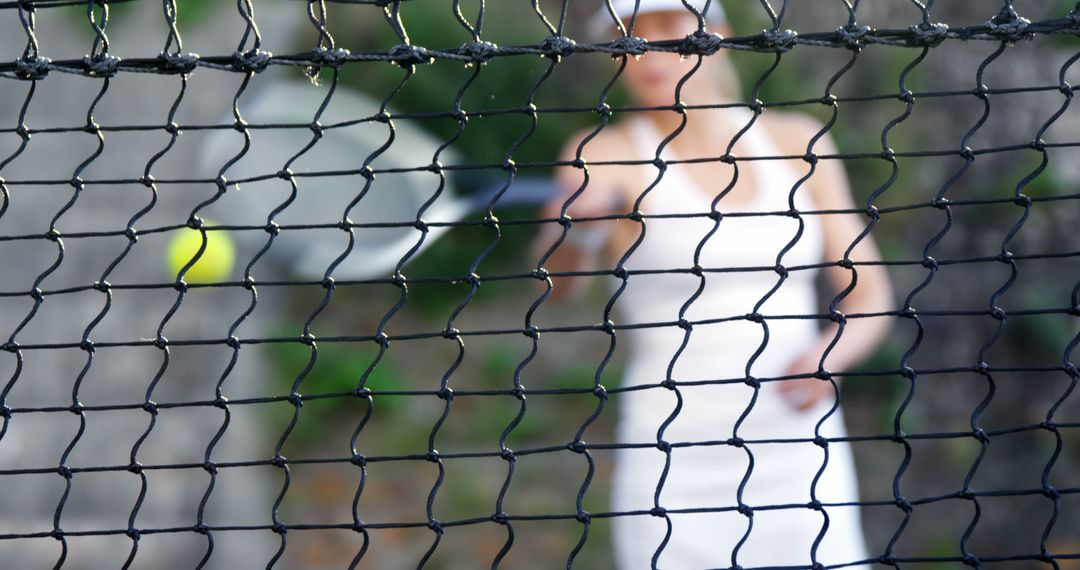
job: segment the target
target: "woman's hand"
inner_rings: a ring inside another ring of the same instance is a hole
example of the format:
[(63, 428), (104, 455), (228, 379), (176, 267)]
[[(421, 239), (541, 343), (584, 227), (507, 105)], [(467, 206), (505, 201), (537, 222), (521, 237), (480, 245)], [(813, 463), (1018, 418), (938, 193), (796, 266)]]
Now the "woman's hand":
[[(786, 374), (811, 374), (817, 371), (822, 354), (829, 353), (823, 368), (832, 372), (846, 371), (870, 355), (887, 334), (894, 319), (888, 313), (893, 310), (894, 302), (891, 282), (872, 234), (863, 235), (869, 223), (857, 208), (842, 161), (823, 161), (811, 167), (813, 174), (806, 183), (819, 210), (850, 213), (823, 216), (824, 259), (834, 263), (823, 268), (833, 302), (841, 314), (863, 316), (845, 320), (844, 329), (837, 340), (837, 322), (827, 322), (815, 344), (789, 367)], [(812, 151), (822, 155), (837, 155), (839, 151), (824, 125), (816, 119), (800, 113), (781, 114), (783, 121), (776, 121), (773, 134), (785, 153), (797, 155)], [(825, 398), (835, 397), (833, 382), (812, 377), (781, 381), (780, 392), (796, 410), (806, 410)], [(839, 265), (840, 260), (852, 261), (850, 268)]]
[[(531, 259), (544, 261), (541, 265), (551, 273), (578, 272), (591, 270), (603, 262), (606, 251), (616, 242), (617, 222), (603, 218), (629, 211), (630, 205), (622, 190), (624, 174), (618, 174), (619, 169), (603, 168), (588, 171), (564, 166), (556, 171), (555, 181), (560, 190), (541, 210), (540, 217), (548, 221), (543, 223), (530, 249)], [(585, 276), (561, 276), (551, 279), (551, 294), (553, 299), (580, 298), (594, 278)], [(625, 150), (624, 138), (620, 135), (598, 136), (590, 145), (590, 157), (600, 161), (617, 160)], [(573, 136), (560, 153), (559, 162), (569, 163), (578, 159), (583, 140), (593, 132), (590, 128)], [(573, 222), (568, 231), (558, 221), (565, 209), (565, 213)], [(539, 284), (541, 291), (549, 286), (545, 281)]]
[[(833, 397), (836, 393), (832, 382), (814, 377), (807, 378), (792, 378), (779, 381), (779, 390), (782, 398), (794, 409), (798, 411), (805, 411), (812, 408), (825, 398)], [(820, 352), (811, 351), (801, 356), (791, 363), (782, 376), (804, 375), (817, 372), (820, 359)]]

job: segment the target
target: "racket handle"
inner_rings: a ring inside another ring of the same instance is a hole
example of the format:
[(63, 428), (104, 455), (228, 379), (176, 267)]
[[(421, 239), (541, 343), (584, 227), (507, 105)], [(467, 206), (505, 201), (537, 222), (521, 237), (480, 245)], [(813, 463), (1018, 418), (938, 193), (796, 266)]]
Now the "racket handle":
[[(551, 179), (539, 177), (518, 176), (498, 199), (495, 206), (535, 206), (544, 204), (557, 197), (559, 189), (556, 183)], [(478, 191), (462, 197), (465, 202), (469, 212), (482, 211), (487, 209), (490, 203), (505, 186), (505, 181), (492, 183)]]

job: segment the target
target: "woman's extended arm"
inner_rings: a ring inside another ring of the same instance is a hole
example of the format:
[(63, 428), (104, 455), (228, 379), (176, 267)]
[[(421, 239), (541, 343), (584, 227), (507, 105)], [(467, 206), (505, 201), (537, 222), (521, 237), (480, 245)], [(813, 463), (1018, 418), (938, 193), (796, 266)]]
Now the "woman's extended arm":
[[(847, 257), (858, 264), (850, 268), (836, 266), (824, 269), (831, 290), (830, 301), (855, 284), (835, 308), (845, 315), (886, 312), (893, 309), (893, 292), (889, 277), (883, 265), (874, 264), (882, 259), (872, 235), (860, 236), (870, 220), (862, 213), (821, 215), (824, 234), (824, 254), (826, 262), (839, 262)], [(849, 369), (870, 355), (886, 335), (893, 321), (886, 316), (847, 318), (840, 339), (829, 349), (835, 338), (839, 324), (831, 321), (823, 328), (817, 342), (795, 361), (785, 375), (816, 373), (822, 355), (828, 350), (823, 369), (833, 372)], [(844, 167), (838, 160), (819, 160), (814, 174), (806, 184), (820, 210), (852, 210), (856, 208)], [(832, 397), (833, 389), (830, 383), (812, 379), (808, 381), (786, 381), (781, 383), (781, 393), (798, 409), (807, 409), (823, 397)], [(808, 140), (822, 128), (809, 119), (793, 121), (798, 129), (807, 131), (795, 140)], [(820, 155), (836, 154), (838, 149), (827, 134), (814, 146), (814, 152)], [(859, 239), (849, 255), (848, 249)]]
[[(560, 218), (565, 204), (584, 186), (584, 190), (575, 198), (567, 210), (567, 215), (572, 219), (604, 216), (612, 214), (622, 205), (618, 200), (619, 196), (612, 186), (594, 173), (590, 173), (587, 186), (584, 169), (562, 166), (557, 170), (556, 181), (561, 192), (543, 207), (540, 217), (550, 220)], [(580, 221), (572, 223), (566, 238), (541, 265), (551, 273), (574, 272), (595, 267), (611, 235), (610, 223), (601, 221)], [(557, 241), (564, 231), (563, 226), (557, 222), (551, 221), (544, 223), (531, 248), (531, 259), (539, 261)], [(552, 295), (556, 298), (577, 298), (583, 295), (590, 277), (554, 277)], [(576, 159), (582, 135), (577, 135), (565, 146), (559, 158), (560, 162), (569, 162)]]

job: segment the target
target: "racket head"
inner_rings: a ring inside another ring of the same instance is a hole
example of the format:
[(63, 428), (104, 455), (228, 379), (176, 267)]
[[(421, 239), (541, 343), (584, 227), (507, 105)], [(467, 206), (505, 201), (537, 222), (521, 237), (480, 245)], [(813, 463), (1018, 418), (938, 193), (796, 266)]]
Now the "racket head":
[[(245, 153), (245, 133), (230, 129), (218, 129), (208, 136), (199, 156), (199, 173), (208, 178), (223, 176), (234, 183), (209, 209), (225, 225), (267, 226), (271, 220), (282, 227), (266, 254), (273, 264), (300, 278), (373, 279), (390, 275), (399, 262), (420, 240), (422, 232), (415, 224), (422, 206), (441, 190), (422, 216), (427, 223), (458, 221), (467, 209), (445, 177), (427, 169), (443, 143), (409, 120), (376, 121), (382, 107), (381, 102), (338, 86), (328, 100), (329, 88), (301, 82), (277, 81), (254, 86), (250, 98), (241, 98), (238, 106), (250, 139)], [(249, 260), (266, 245), (269, 234), (258, 230), (236, 231), (239, 244)], [(448, 227), (430, 226), (421, 249), (435, 241)], [(451, 149), (443, 149), (438, 156), (440, 163), (458, 163)], [(365, 165), (375, 172), (370, 181), (362, 173)], [(339, 226), (345, 222), (354, 224), (348, 232)], [(219, 124), (233, 124), (231, 116)]]

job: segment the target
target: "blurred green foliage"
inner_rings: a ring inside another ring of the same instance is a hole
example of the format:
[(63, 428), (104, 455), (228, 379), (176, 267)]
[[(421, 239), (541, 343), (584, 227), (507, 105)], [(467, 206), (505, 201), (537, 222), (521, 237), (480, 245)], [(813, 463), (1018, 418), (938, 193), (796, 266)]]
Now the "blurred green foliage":
[[(302, 379), (297, 391), (302, 395), (333, 396), (332, 414), (340, 419), (362, 413), (368, 407), (366, 402), (351, 395), (354, 390), (365, 387), (375, 393), (403, 389), (403, 375), (395, 367), (394, 362), (382, 361), (372, 368), (378, 354), (378, 347), (370, 343), (319, 343), (315, 349), (303, 343), (280, 343), (266, 353), (270, 359), (278, 387), (277, 396), (289, 394), (295, 380)], [(338, 430), (343, 422), (323, 417), (315, 421), (302, 419), (290, 435), (289, 446), (297, 448), (308, 448), (326, 439), (329, 430)], [(400, 397), (386, 396), (373, 396), (373, 405), (382, 415), (393, 415), (404, 402)], [(279, 406), (272, 408), (276, 416), (276, 423), (285, 423), (292, 414), (291, 407)], [(285, 337), (290, 336), (296, 331), (290, 326), (279, 326), (274, 336)]]
[[(428, 112), (447, 113), (453, 110), (459, 96), (461, 108), (473, 114), (483, 110), (523, 109), (529, 101), (531, 92), (552, 65), (550, 58), (531, 57), (499, 58), (478, 67), (455, 61), (439, 60), (429, 65), (422, 65), (390, 103), (397, 112), (423, 113)], [(482, 132), (461, 137), (452, 147), (472, 162), (500, 161), (509, 148), (529, 131), (530, 121), (524, 113), (471, 120), (469, 130)], [(403, 6), (402, 15), (411, 41), (415, 44), (434, 47), (456, 47), (472, 39), (454, 19), (449, 4), (435, 6)], [(537, 130), (528, 135), (527, 144), (513, 154), (517, 162), (551, 160), (573, 131), (596, 124), (598, 115), (577, 112), (547, 115), (540, 118)], [(355, 51), (385, 51), (402, 41), (384, 21), (375, 21), (370, 11), (338, 12), (330, 30), (341, 45)], [(530, 42), (533, 35), (537, 42), (547, 34), (526, 4), (512, 5), (488, 5), (483, 40), (500, 45), (518, 45)], [(565, 80), (548, 80), (533, 96), (532, 101), (540, 108), (560, 107), (589, 101), (596, 106), (605, 74), (582, 74), (583, 68), (568, 61), (569, 70), (556, 70)], [(399, 66), (391, 64), (362, 65), (342, 68), (342, 81), (377, 97), (387, 97), (406, 74)], [(455, 118), (443, 117), (425, 121), (423, 125), (447, 141), (458, 133), (459, 126)], [(614, 106), (622, 105), (626, 96), (617, 88), (607, 100)]]
[[(88, 16), (92, 16), (99, 24), (103, 20), (104, 10), (108, 9), (108, 23), (105, 30), (108, 34), (108, 26), (120, 26), (139, 9), (140, 2), (136, 1), (110, 3), (106, 5), (96, 2), (89, 3), (85, 6), (74, 6), (63, 11), (65, 17), (87, 24), (79, 27), (86, 35), (88, 39), (92, 39), (96, 34), (93, 27), (89, 22)], [(174, 0), (176, 7), (176, 17), (177, 27), (182, 36), (187, 31), (193, 30), (198, 26), (205, 23), (209, 18), (219, 13), (223, 3), (212, 0)]]

